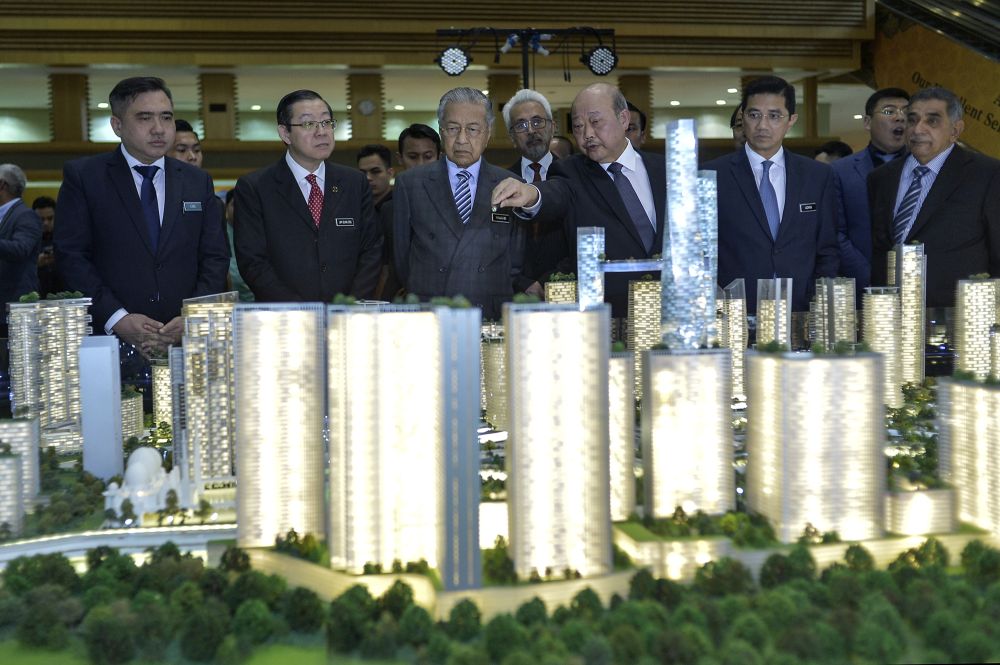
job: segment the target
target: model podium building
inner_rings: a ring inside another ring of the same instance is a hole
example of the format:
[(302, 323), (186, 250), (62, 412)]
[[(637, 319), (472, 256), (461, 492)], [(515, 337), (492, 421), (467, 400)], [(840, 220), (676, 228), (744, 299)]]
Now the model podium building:
[(504, 305), (507, 348), (510, 426), (506, 452), (510, 547), (516, 572), (521, 578), (569, 569), (588, 577), (611, 571), (611, 519), (609, 509), (609, 472), (608, 387), (610, 310), (604, 303), (583, 309), (571, 304)]
[(395, 560), (406, 564), (424, 559), (438, 571), (445, 589), (479, 588), (481, 581), (478, 517), (480, 487), (476, 438), (479, 419), (479, 344), (481, 312), (478, 308), (388, 306), (382, 311), (336, 306), (329, 308), (327, 326), (328, 356), (330, 491), (329, 548), (332, 566), (359, 573), (370, 563), (389, 571)]
[(984, 279), (958, 280), (956, 288), (955, 321), (955, 341), (956, 369), (973, 373), (979, 380), (984, 379), (993, 372), (992, 341), (991, 331), (998, 322), (998, 302), (1000, 302), (1000, 279)]
[(851, 356), (816, 355), (809, 353), (747, 353), (748, 418), (746, 494), (748, 507), (768, 518), (781, 542), (795, 542), (808, 523), (823, 532), (836, 531), (844, 541), (880, 538), (884, 522), (885, 460), (883, 451), (884, 415), (881, 403), (882, 383), (882, 360), (880, 354), (864, 353)]

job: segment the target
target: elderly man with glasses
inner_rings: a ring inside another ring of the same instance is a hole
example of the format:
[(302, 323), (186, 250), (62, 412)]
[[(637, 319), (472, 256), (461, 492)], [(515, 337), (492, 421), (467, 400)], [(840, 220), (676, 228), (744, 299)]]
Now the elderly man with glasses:
[(240, 178), (235, 189), (234, 242), (239, 271), (258, 301), (330, 301), (339, 293), (363, 299), (372, 297), (381, 270), (382, 240), (374, 212), (371, 190), (365, 175), (358, 170), (327, 162), (335, 146), (334, 131), (337, 124), (329, 104), (314, 91), (300, 90), (284, 95), (277, 107), (277, 133), (288, 149), (277, 163)]
[(482, 156), (491, 135), (494, 118), (492, 103), (480, 90), (462, 87), (448, 91), (440, 100), (438, 110), (439, 129), (446, 159), (405, 170), (397, 179), (394, 192), (394, 255), (398, 276), (408, 292), (422, 298), (463, 295), (482, 309), (484, 320), (499, 320), (503, 302), (511, 300), (520, 275), (523, 251), (523, 230), (508, 210), (491, 210), (490, 192), (510, 172), (488, 163)]

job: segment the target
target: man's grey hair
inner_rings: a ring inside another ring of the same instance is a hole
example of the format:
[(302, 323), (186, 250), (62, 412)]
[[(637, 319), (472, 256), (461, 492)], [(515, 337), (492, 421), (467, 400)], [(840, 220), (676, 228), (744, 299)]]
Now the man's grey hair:
[(446, 108), (450, 104), (476, 104), (484, 106), (488, 127), (491, 131), (494, 123), (494, 113), (493, 106), (489, 98), (478, 89), (467, 87), (459, 87), (448, 91), (441, 97), (438, 108), (437, 114), (439, 125), (443, 126)]
[(511, 98), (504, 106), (502, 112), (505, 125), (509, 130), (511, 126), (511, 113), (513, 108), (518, 105), (525, 102), (535, 102), (542, 106), (548, 120), (552, 120), (553, 118), (550, 104), (543, 94), (531, 89), (521, 89), (514, 94)]
[(7, 184), (13, 196), (20, 197), (23, 193), (27, 184), (27, 179), (23, 170), (15, 164), (0, 164), (0, 180)]
[(963, 119), (963, 107), (960, 100), (953, 92), (941, 87), (930, 87), (921, 90), (913, 94), (908, 101), (910, 105), (919, 101), (937, 100), (946, 102), (948, 116), (953, 124)]

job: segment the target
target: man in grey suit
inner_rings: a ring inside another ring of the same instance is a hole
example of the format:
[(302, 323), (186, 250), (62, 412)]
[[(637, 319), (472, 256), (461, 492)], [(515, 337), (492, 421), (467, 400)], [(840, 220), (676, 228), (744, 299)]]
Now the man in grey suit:
[[(41, 245), (42, 225), (38, 215), (22, 201), (21, 197), (26, 186), (26, 177), (22, 169), (13, 164), (0, 164), (0, 299), (0, 305), (17, 300), (20, 296), (38, 290), (37, 260)], [(0, 322), (0, 337), (6, 337), (6, 314)]]
[(490, 193), (510, 172), (489, 164), (482, 156), (491, 134), (494, 116), (492, 104), (480, 90), (462, 87), (451, 90), (440, 99), (438, 110), (439, 129), (443, 140), (445, 159), (405, 171), (397, 178), (394, 191), (394, 255), (398, 276), (408, 292), (422, 298), (463, 295), (482, 309), (484, 319), (499, 319), (503, 302), (511, 300), (515, 283), (520, 275), (523, 250), (523, 233), (509, 211), (491, 211)]

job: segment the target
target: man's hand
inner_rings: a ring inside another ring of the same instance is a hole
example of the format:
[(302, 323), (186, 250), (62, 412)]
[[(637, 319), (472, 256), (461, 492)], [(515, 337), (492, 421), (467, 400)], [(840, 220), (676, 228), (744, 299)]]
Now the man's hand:
[(163, 324), (142, 314), (134, 313), (129, 313), (117, 322), (112, 329), (116, 336), (140, 350), (147, 336), (157, 334), (163, 328)]
[(160, 335), (167, 344), (172, 344), (176, 345), (180, 343), (183, 332), (183, 318), (178, 316), (167, 323), (163, 325), (159, 332)]
[(537, 297), (541, 300), (544, 300), (544, 289), (542, 285), (537, 281), (536, 281), (523, 291), (525, 294), (532, 295)]
[(173, 319), (166, 324), (162, 324), (155, 333), (146, 335), (141, 347), (140, 351), (146, 358), (161, 357), (165, 357), (170, 345), (176, 345), (180, 343), (183, 332), (183, 319), (178, 316)]
[(503, 180), (493, 191), (491, 198), (491, 205), (495, 207), (509, 207), (522, 208), (534, 206), (539, 200), (540, 194), (537, 188), (532, 185), (524, 183), (517, 179), (511, 177)]

